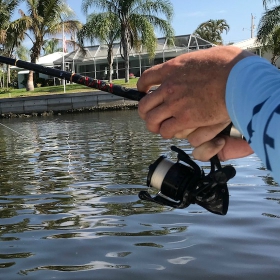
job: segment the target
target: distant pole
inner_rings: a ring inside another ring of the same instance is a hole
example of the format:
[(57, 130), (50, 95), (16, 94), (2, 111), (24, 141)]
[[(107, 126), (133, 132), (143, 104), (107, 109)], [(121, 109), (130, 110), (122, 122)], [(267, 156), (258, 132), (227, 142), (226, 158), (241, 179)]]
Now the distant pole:
[[(62, 70), (65, 71), (65, 61), (64, 57), (65, 45), (64, 30), (64, 21), (61, 23), (63, 24), (62, 27), (62, 35), (63, 39), (62, 37), (63, 43), (63, 51), (62, 62), (63, 60), (62, 64), (63, 62)], [(65, 83), (65, 79), (63, 79), (64, 94), (66, 92)]]
[(255, 16), (254, 18), (253, 14), (251, 14), (251, 38), (255, 37), (254, 36), (254, 28), (255, 30), (254, 20)]

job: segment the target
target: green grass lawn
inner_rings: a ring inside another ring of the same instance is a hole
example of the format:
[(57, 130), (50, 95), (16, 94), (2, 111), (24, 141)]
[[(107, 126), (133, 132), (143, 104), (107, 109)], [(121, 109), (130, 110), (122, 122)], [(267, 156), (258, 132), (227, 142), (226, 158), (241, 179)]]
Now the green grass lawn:
[[(17, 89), (1, 90), (0, 88), (0, 98), (8, 98), (34, 96), (46, 95), (51, 94), (62, 94), (64, 93), (64, 89), (63, 85), (59, 86), (52, 86), (36, 88), (32, 92), (28, 92), (25, 88), (21, 89)], [(66, 85), (66, 93), (74, 93), (83, 92), (94, 91), (95, 89), (87, 87), (82, 85), (76, 84), (68, 84), (70, 85)], [(130, 88), (136, 88), (136, 85), (138, 78), (131, 78), (128, 83), (124, 83), (124, 79), (116, 80), (113, 81), (113, 84), (124, 86)]]

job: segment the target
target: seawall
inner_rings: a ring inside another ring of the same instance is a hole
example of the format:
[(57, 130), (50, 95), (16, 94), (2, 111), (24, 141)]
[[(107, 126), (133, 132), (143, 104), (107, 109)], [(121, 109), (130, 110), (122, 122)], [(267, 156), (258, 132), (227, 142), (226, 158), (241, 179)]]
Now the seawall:
[(93, 92), (88, 92), (44, 95), (13, 98), (6, 98), (0, 99), (0, 115), (2, 118), (13, 117), (18, 117), (23, 115), (27, 116), (49, 114), (56, 114), (64, 112), (68, 112), (91, 111), (95, 110), (118, 109), (137, 107), (138, 102), (129, 100), (112, 94), (99, 91), (91, 91)]

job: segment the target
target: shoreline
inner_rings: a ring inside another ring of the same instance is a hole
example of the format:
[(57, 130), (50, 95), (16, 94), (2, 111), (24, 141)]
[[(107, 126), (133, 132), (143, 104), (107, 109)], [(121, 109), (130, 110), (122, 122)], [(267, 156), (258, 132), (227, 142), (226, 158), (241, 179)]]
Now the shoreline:
[(84, 108), (66, 111), (55, 111), (57, 112), (52, 111), (48, 111), (37, 113), (35, 112), (22, 114), (18, 113), (10, 113), (2, 114), (0, 115), (0, 119), (21, 118), (39, 117), (52, 116), (57, 115), (57, 116), (65, 114), (80, 113), (100, 112), (105, 111), (131, 110), (136, 109), (137, 109), (139, 105), (135, 104), (131, 104), (129, 105), (120, 105), (110, 106), (98, 107)]
[(75, 93), (51, 95), (38, 96), (11, 98), (0, 99), (0, 118), (18, 118), (39, 117), (75, 113), (80, 113), (113, 110), (121, 110), (134, 109), (138, 107), (138, 101), (129, 100), (109, 93), (99, 92), (82, 92), (80, 93)]

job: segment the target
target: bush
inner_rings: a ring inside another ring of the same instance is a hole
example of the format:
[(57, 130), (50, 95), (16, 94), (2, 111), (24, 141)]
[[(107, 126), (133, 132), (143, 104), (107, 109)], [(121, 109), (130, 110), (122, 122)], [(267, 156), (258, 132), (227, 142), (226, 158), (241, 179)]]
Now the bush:
[(46, 83), (45, 86), (54, 86), (54, 79), (46, 79)]
[(11, 93), (13, 88), (0, 88), (0, 94), (2, 94)]
[(36, 79), (35, 83), (35, 87), (42, 87), (46, 86), (46, 79), (40, 77)]

